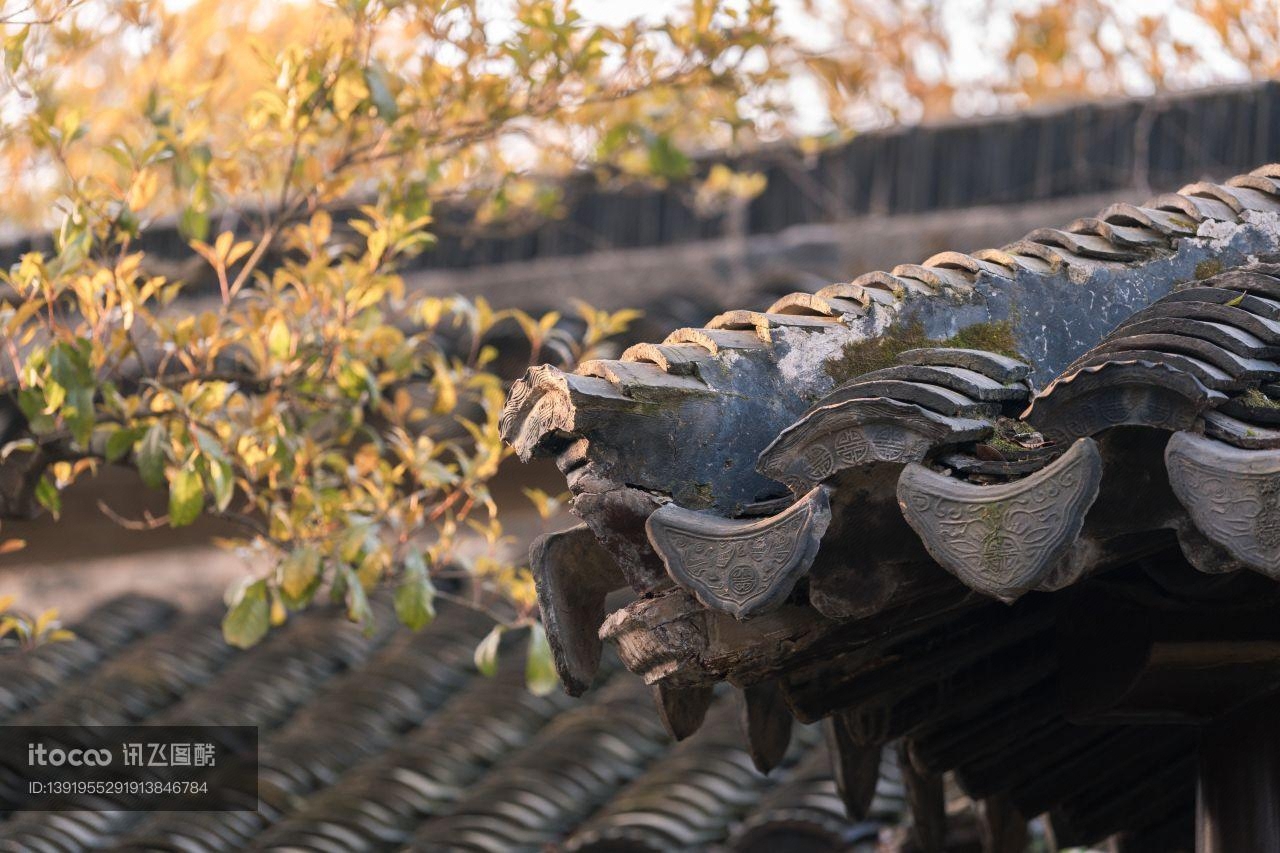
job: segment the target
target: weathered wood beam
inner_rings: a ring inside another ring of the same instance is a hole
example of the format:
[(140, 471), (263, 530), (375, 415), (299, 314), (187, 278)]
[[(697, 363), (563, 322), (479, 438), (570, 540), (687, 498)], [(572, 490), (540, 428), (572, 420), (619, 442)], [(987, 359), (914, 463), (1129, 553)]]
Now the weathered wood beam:
[(714, 699), (714, 689), (709, 686), (687, 687), (673, 687), (661, 682), (651, 688), (657, 710), (663, 726), (673, 739), (680, 741), (695, 733), (701, 726)]
[(1047, 724), (1061, 723), (1061, 702), (1055, 681), (1050, 677), (1036, 682), (1024, 691), (994, 708), (983, 707), (977, 711), (962, 715), (944, 714), (914, 733), (909, 740), (909, 751), (913, 764), (923, 770), (938, 773), (952, 770), (986, 756), (1000, 753), (1011, 745), (1025, 739)]
[(767, 681), (759, 684), (744, 687), (739, 692), (739, 720), (748, 745), (748, 751), (756, 768), (763, 773), (768, 773), (783, 761), (791, 741), (794, 719), (776, 682)]
[(869, 815), (879, 779), (883, 748), (879, 745), (867, 745), (851, 735), (841, 714), (836, 713), (823, 720), (823, 729), (831, 759), (833, 778), (849, 819), (856, 821), (865, 820)]
[(933, 630), (906, 637), (890, 635), (855, 651), (837, 668), (815, 669), (812, 673), (789, 671), (783, 682), (790, 703), (801, 720), (816, 711), (823, 715), (833, 709), (855, 707), (864, 703), (907, 695), (933, 681), (949, 677), (970, 664), (1048, 631), (1052, 623), (1052, 611), (1041, 603), (1027, 601), (1014, 608), (993, 605), (941, 624)]
[(910, 762), (907, 756), (900, 746), (899, 755), (907, 801), (911, 814), (911, 838), (923, 853), (945, 853), (947, 838), (947, 817), (944, 785), (941, 775), (920, 773)]
[[(1195, 763), (1194, 756), (1189, 754), (1183, 758), (1161, 765), (1153, 766), (1136, 787), (1126, 790), (1113, 790), (1114, 795), (1102, 802), (1083, 808), (1072, 802), (1065, 803), (1049, 814), (1057, 842), (1064, 847), (1082, 846), (1096, 843), (1129, 827), (1140, 829), (1165, 826), (1171, 817), (1180, 814), (1190, 815), (1194, 809), (1194, 785)], [(1194, 841), (1189, 836), (1184, 839), (1184, 849), (1190, 850)]]
[(1067, 797), (1082, 791), (1109, 792), (1098, 797), (1103, 802), (1141, 785), (1153, 768), (1161, 767), (1191, 753), (1195, 733), (1188, 728), (1174, 727), (1117, 726), (1106, 737), (1073, 753), (1038, 776), (1020, 781), (1009, 788), (1008, 797), (1025, 814), (1038, 814), (1048, 811)]

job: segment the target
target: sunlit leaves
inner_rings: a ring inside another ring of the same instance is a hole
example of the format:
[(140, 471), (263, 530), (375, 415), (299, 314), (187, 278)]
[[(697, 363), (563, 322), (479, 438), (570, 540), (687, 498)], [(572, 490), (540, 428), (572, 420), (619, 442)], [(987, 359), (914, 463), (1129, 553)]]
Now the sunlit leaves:
[[(551, 179), (583, 163), (636, 153), (646, 160), (633, 176), (665, 180), (694, 169), (687, 152), (718, 115), (730, 118), (745, 83), (727, 56), (753, 36), (716, 31), (723, 5), (708, 1), (688, 32), (648, 26), (614, 33), (585, 23), (570, 3), (522, 3), (515, 28), (476, 28), (486, 13), (474, 2), (322, 5), (303, 17), (233, 0), (213, 15), (158, 6), (102, 9), (93, 50), (55, 30), (36, 32), (42, 56), (15, 72), (37, 93), (20, 131), (0, 137), (0, 160), (46, 182), (16, 184), (13, 210), (57, 211), (52, 251), (28, 254), (0, 277), (8, 295), (0, 305), (0, 335), (16, 347), (15, 393), (27, 430), (3, 451), (33, 465), (34, 501), (57, 514), (64, 491), (101, 461), (135, 466), (142, 482), (168, 496), (168, 514), (124, 522), (182, 527), (211, 512), (243, 532), (230, 546), (266, 560), (231, 597), (224, 632), (236, 645), (251, 645), (295, 611), (326, 595), (371, 629), (376, 589), (389, 586), (399, 620), (415, 628), (427, 624), (459, 575), (469, 575), (475, 605), (492, 613), (504, 630), (528, 627), (538, 612), (531, 578), (502, 529), (488, 484), (508, 454), (497, 427), (507, 382), (519, 373), (503, 346), (516, 338), (516, 358), (564, 364), (599, 354), (634, 315), (579, 308), (576, 316), (531, 314), (457, 297), (431, 297), (410, 291), (400, 273), (406, 262), (435, 245), (437, 199), (474, 215), (447, 227), (497, 226), (558, 213), (562, 192)], [(149, 227), (166, 216), (179, 225), (187, 255), (177, 262), (145, 252)], [(692, 133), (676, 107), (685, 90), (718, 93)], [(147, 88), (116, 85), (109, 110), (84, 77), (90, 70), (112, 81), (149, 80)], [(619, 123), (639, 128), (603, 159), (590, 141)], [(546, 138), (544, 162), (509, 157), (512, 138)], [(546, 682), (545, 645), (534, 644), (529, 680)], [(164, 50), (145, 49), (158, 31), (169, 40)], [(544, 500), (546, 516), (560, 511), (560, 499)], [(714, 81), (704, 75), (707, 63), (722, 63)]]
[(137, 468), (144, 482), (151, 488), (158, 488), (165, 484), (165, 468), (167, 459), (168, 434), (163, 422), (157, 421), (149, 426), (138, 445), (135, 459)]
[(540, 696), (549, 694), (559, 686), (559, 680), (554, 664), (552, 653), (545, 631), (540, 623), (532, 623), (530, 627), (525, 670), (526, 683), (530, 691)]
[(506, 625), (495, 625), (487, 635), (480, 641), (474, 652), (474, 663), (478, 671), (483, 675), (491, 677), (496, 674), (498, 663), (498, 653)]
[(34, 616), (14, 608), (17, 599), (11, 595), (0, 595), (0, 650), (10, 645), (17, 645), (24, 648), (30, 648), (44, 643), (65, 641), (74, 639), (74, 634), (60, 625), (57, 608), (50, 608)]
[(222, 623), (223, 635), (227, 642), (239, 648), (246, 648), (255, 644), (266, 634), (270, 627), (270, 609), (267, 584), (265, 580), (259, 580), (244, 585), (234, 593), (229, 603), (229, 609)]
[(312, 547), (302, 547), (294, 550), (280, 561), (277, 571), (279, 577), (278, 586), (288, 605), (299, 606), (309, 602), (321, 583), (321, 559), (319, 551)]
[(204, 497), (203, 484), (199, 473), (192, 468), (186, 467), (174, 473), (169, 483), (169, 512), (170, 524), (174, 527), (180, 527), (192, 524), (198, 519), (204, 508)]
[(435, 589), (430, 579), (422, 556), (416, 551), (412, 551), (406, 556), (404, 575), (395, 593), (394, 604), (398, 619), (404, 624), (414, 630), (419, 630), (431, 622), (435, 615), (434, 601)]

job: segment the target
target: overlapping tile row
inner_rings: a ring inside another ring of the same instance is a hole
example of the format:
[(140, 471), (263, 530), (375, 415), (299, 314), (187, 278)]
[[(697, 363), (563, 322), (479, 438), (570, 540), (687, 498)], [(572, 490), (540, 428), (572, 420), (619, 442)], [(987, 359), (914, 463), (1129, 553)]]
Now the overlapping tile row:
[[(184, 616), (106, 660), (88, 681), (63, 685), (22, 720), (63, 723), (184, 721), (184, 706), (231, 723), (261, 724), (258, 811), (150, 815), (107, 811), (19, 814), (0, 822), (0, 850), (232, 851), (247, 850), (394, 851), (413, 843), (429, 849), (519, 849), (561, 842), (591, 818), (581, 836), (615, 837), (614, 828), (632, 826), (637, 815), (662, 813), (646, 849), (679, 836), (717, 847), (756, 809), (764, 793), (792, 779), (792, 768), (814, 751), (816, 732), (801, 728), (763, 759), (742, 740), (742, 726), (752, 729), (748, 701), (724, 696), (701, 735), (668, 753), (670, 742), (646, 689), (629, 678), (576, 702), (559, 692), (541, 698), (526, 690), (522, 648), (505, 650), (496, 678), (474, 675), (471, 652), (488, 619), (458, 608), (446, 608), (428, 630), (369, 641), (343, 625), (341, 614), (306, 613), (250, 651), (215, 651), (210, 644), (220, 610)], [(301, 704), (256, 701), (279, 678), (312, 680), (310, 688), (288, 690)], [(752, 765), (762, 759), (781, 765), (766, 777)], [(236, 687), (246, 679), (264, 682), (257, 691)], [(617, 668), (616, 659), (605, 657), (604, 672)]]
[(101, 663), (97, 669), (81, 679), (69, 679), (64, 686), (37, 706), (11, 719), (12, 724), (49, 725), (126, 725), (148, 719), (181, 699), (216, 676), (239, 653), (223, 639), (220, 624), (226, 605), (219, 604), (206, 611), (178, 617), (166, 627), (139, 640)]
[(647, 700), (647, 689), (634, 679), (623, 679), (602, 688), (589, 703), (560, 715), (520, 751), (493, 768), (441, 817), (424, 825), (406, 847), (405, 851), (489, 851), (495, 853), (538, 850), (562, 838), (665, 751), (669, 740)]
[(1056, 440), (1101, 433), (1116, 426), (1145, 426), (1172, 434), (1163, 453), (1168, 482), (1177, 501), (1172, 512), (1151, 515), (1148, 524), (1175, 529), (1187, 560), (1205, 572), (1218, 573), (1244, 567), (1280, 580), (1280, 503), (1275, 498), (1280, 480), (1280, 305), (1280, 265), (1262, 263), (1227, 271), (1166, 297), (1124, 323), (1070, 367), (1037, 400), (1026, 419)]
[(293, 810), (296, 800), (325, 786), (362, 759), (378, 753), (442, 705), (474, 674), (473, 651), (488, 625), (485, 617), (464, 608), (448, 608), (429, 629), (417, 634), (401, 634), (353, 671), (333, 678), (282, 727), (260, 740), (258, 754), (258, 811), (254, 814), (219, 812), (180, 815), (158, 814), (147, 819), (111, 849), (139, 851), (175, 846), (194, 851), (237, 851), (282, 815)]
[(764, 795), (748, 816), (737, 827), (727, 841), (727, 849), (744, 853), (770, 853), (791, 844), (810, 853), (848, 851), (871, 853), (878, 850), (880, 833), (887, 826), (897, 826), (904, 807), (904, 791), (894, 751), (884, 750), (874, 797), (862, 819), (852, 819), (847, 815), (844, 801), (831, 774), (831, 759), (825, 747), (819, 746), (808, 753), (790, 776)]
[[(380, 628), (369, 637), (347, 622), (344, 614), (326, 606), (294, 618), (289, 627), (267, 638), (262, 644), (234, 659), (219, 675), (143, 722), (154, 724), (225, 726), (234, 725), (258, 726), (260, 739), (285, 722), (332, 677), (365, 661), (390, 635), (389, 626), (394, 624), (388, 603), (379, 598), (373, 603)], [(73, 851), (106, 847), (146, 817), (143, 813), (118, 811), (78, 811), (53, 813), (23, 812), (0, 824), (0, 851), (52, 850)], [(220, 743), (214, 738), (221, 755), (231, 758), (242, 745), (234, 743)], [(252, 820), (254, 816), (237, 813), (241, 820)], [(30, 717), (40, 720), (38, 709)]]
[(724, 839), (732, 827), (757, 804), (764, 793), (790, 774), (795, 764), (818, 739), (818, 731), (799, 728), (781, 765), (769, 777), (757, 770), (740, 734), (737, 718), (740, 710), (726, 698), (709, 712), (700, 737), (684, 741), (622, 790), (562, 845), (567, 852), (609, 850), (656, 851), (704, 849)]
[(69, 681), (91, 670), (120, 649), (168, 623), (176, 615), (176, 608), (158, 599), (144, 596), (128, 595), (113, 599), (96, 608), (73, 626), (76, 640), (45, 645), (29, 653), (0, 655), (0, 721), (34, 705)]
[(474, 679), (418, 728), (405, 735), (387, 751), (360, 764), (327, 787), (307, 798), (301, 805), (245, 848), (260, 851), (311, 850), (358, 851), (388, 851), (400, 848), (419, 826), (448, 811), (490, 767), (526, 745), (543, 726), (572, 703), (561, 692), (540, 698), (526, 689), (522, 667), (503, 666), (495, 677)]

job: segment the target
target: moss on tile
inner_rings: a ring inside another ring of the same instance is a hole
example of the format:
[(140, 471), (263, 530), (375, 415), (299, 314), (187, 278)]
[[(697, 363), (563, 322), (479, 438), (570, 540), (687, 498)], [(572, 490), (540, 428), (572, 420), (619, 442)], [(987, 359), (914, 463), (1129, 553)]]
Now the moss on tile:
[(1254, 408), (1280, 409), (1280, 400), (1273, 399), (1256, 387), (1247, 391), (1243, 397), (1242, 401), (1247, 407)]
[(1208, 259), (1198, 263), (1195, 268), (1195, 277), (1197, 281), (1202, 281), (1220, 273), (1223, 269), (1222, 262), (1216, 259)]
[(966, 327), (950, 338), (939, 343), (938, 346), (983, 350), (1014, 358), (1021, 358), (1018, 352), (1012, 321), (1004, 321), (981, 323)]
[(902, 352), (915, 348), (945, 347), (983, 350), (1019, 359), (1012, 321), (1005, 320), (979, 323), (964, 328), (951, 337), (944, 339), (929, 338), (918, 321), (900, 327), (894, 326), (880, 337), (846, 344), (839, 357), (829, 360), (824, 369), (838, 384), (869, 372), (894, 365)]

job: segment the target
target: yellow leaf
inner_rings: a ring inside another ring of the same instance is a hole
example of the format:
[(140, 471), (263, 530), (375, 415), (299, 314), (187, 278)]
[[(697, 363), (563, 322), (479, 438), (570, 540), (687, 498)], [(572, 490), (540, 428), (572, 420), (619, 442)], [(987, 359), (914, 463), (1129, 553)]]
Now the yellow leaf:
[(254, 247), (253, 241), (241, 241), (230, 248), (227, 254), (225, 262), (227, 266), (231, 266), (251, 251)]
[(127, 206), (134, 211), (140, 211), (146, 208), (154, 198), (159, 185), (159, 178), (157, 172), (152, 168), (139, 173), (129, 189), (126, 200)]
[(369, 96), (368, 88), (359, 69), (351, 69), (340, 77), (335, 85), (333, 92), (334, 111), (339, 118), (344, 120), (350, 117)]
[(56, 608), (49, 608), (39, 615), (35, 624), (35, 633), (38, 635), (43, 634), (57, 619), (59, 610)]

